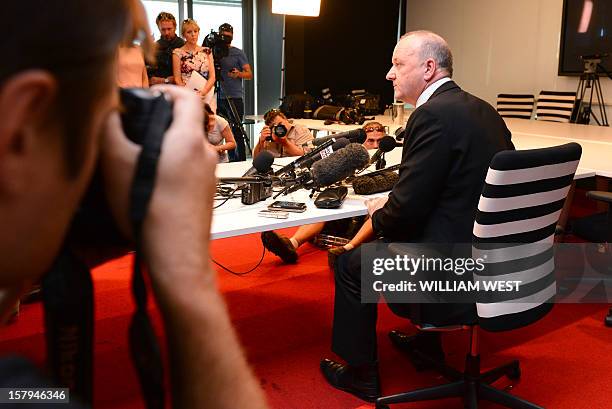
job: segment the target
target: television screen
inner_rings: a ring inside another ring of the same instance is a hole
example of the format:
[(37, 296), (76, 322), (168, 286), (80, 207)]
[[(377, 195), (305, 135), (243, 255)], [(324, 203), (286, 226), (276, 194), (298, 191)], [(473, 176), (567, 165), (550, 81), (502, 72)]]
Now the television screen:
[[(559, 75), (575, 75), (583, 73), (585, 64), (580, 56), (591, 56), (607, 54), (612, 54), (612, 40), (609, 35), (612, 27), (612, 0), (564, 0), (563, 15), (561, 35), (561, 46), (559, 60)], [(612, 68), (612, 56), (602, 57), (602, 63), (609, 72)]]

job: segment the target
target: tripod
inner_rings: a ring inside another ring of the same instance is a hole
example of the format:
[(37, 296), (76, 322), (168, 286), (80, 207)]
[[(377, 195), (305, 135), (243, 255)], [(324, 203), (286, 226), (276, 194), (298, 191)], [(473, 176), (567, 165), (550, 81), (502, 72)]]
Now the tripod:
[[(584, 59), (585, 65), (584, 71), (580, 78), (576, 94), (579, 99), (579, 105), (576, 123), (583, 124), (589, 124), (591, 118), (596, 122), (598, 126), (609, 126), (605, 106), (602, 90), (597, 69), (598, 67), (608, 75), (612, 80), (612, 76), (601, 64), (601, 59)], [(595, 93), (596, 104), (599, 106), (599, 115), (601, 122), (595, 113), (592, 109), (593, 97)], [(588, 101), (584, 98), (588, 95)]]
[[(249, 139), (244, 128), (239, 114), (233, 101), (228, 96), (222, 84), (223, 78), (221, 75), (221, 68), (215, 59), (215, 88), (217, 100), (217, 106), (221, 107), (221, 101), (225, 100), (230, 109), (228, 117), (226, 118), (230, 124), (232, 131), (238, 129), (248, 151), (248, 152), (252, 157), (252, 150), (249, 141)], [(223, 96), (220, 95), (219, 90), (221, 90)], [(238, 150), (238, 145), (235, 149)]]

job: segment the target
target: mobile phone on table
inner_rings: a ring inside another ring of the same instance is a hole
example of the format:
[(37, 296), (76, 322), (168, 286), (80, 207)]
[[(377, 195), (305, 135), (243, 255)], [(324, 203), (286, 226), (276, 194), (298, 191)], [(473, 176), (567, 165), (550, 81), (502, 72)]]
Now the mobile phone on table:
[(287, 219), (289, 215), (290, 214), (286, 211), (280, 211), (265, 209), (258, 211), (258, 216), (263, 217), (281, 219)]
[(273, 210), (281, 210), (289, 212), (298, 212), (296, 213), (304, 212), (307, 208), (305, 203), (298, 202), (284, 201), (276, 201), (268, 206), (268, 209)]

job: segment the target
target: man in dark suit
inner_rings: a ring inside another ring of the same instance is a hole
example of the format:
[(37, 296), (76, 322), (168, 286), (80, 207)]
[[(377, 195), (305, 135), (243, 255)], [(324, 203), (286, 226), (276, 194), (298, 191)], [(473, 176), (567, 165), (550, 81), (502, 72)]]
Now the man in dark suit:
[[(393, 82), (395, 98), (412, 104), (416, 107), (406, 126), (399, 180), (387, 198), (370, 200), (367, 204), (374, 230), (380, 242), (469, 243), (480, 193), (491, 158), (499, 151), (513, 148), (510, 138), (510, 133), (502, 119), (488, 103), (462, 90), (452, 80), (452, 54), (445, 40), (433, 32), (419, 31), (405, 34), (396, 45), (387, 79)], [(374, 401), (380, 394), (377, 360), (376, 330), (377, 304), (361, 303), (362, 288), (361, 283), (361, 247), (339, 257), (335, 266), (335, 297), (332, 350), (345, 360), (344, 364), (327, 359), (321, 360), (321, 369), (326, 380), (335, 387), (351, 393), (365, 400)], [(429, 323), (440, 325), (461, 321), (473, 314), (473, 305), (423, 305), (421, 309)], [(438, 337), (426, 339), (393, 333), (392, 339), (396, 345), (408, 347), (435, 345), (431, 352), (443, 355)], [(390, 308), (397, 314), (408, 317), (415, 311), (411, 304), (390, 304)]]

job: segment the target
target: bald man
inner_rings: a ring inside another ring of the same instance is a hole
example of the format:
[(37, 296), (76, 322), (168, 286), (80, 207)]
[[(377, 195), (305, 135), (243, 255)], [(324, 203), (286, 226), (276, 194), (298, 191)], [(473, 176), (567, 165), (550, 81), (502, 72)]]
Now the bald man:
[[(470, 243), (472, 228), (479, 198), (490, 161), (497, 152), (514, 148), (510, 140), (511, 136), (503, 120), (488, 103), (464, 91), (452, 79), (452, 55), (446, 40), (431, 32), (419, 31), (405, 34), (395, 47), (387, 79), (393, 82), (395, 98), (416, 106), (406, 125), (399, 179), (388, 198), (370, 200), (367, 204), (378, 243), (407, 242), (434, 243)], [(380, 396), (380, 385), (378, 372), (376, 334), (377, 304), (361, 304), (362, 291), (368, 290), (361, 287), (361, 247), (339, 256), (335, 268), (335, 296), (332, 349), (345, 363), (325, 359), (321, 361), (321, 369), (325, 378), (332, 386), (353, 394), (367, 401), (373, 401)], [(465, 322), (474, 318), (474, 305), (424, 304), (419, 306), (419, 318), (425, 323), (440, 325)], [(390, 336), (395, 345), (408, 352), (415, 349), (444, 359), (439, 337), (409, 336), (393, 331)], [(411, 317), (415, 310), (411, 304), (388, 304), (397, 315)]]

